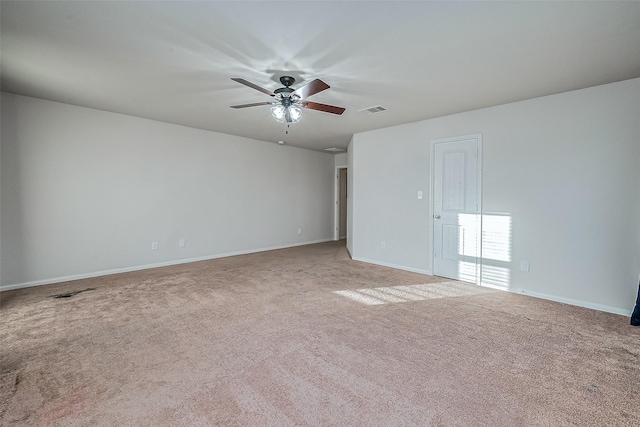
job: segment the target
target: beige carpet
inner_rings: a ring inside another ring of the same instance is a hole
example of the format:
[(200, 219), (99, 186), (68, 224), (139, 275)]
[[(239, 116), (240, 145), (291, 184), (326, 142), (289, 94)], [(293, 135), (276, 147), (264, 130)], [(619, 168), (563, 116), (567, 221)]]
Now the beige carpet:
[[(640, 426), (640, 329), (628, 326), (628, 318), (352, 261), (340, 241), (6, 292), (0, 294), (1, 343), (0, 424), (8, 426), (295, 426)], [(49, 295), (95, 287), (67, 299), (52, 299)]]

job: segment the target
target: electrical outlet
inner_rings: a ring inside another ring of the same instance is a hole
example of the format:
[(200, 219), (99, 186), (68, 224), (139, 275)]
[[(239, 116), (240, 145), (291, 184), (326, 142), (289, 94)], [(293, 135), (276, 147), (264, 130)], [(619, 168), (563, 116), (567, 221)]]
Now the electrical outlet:
[(184, 239), (180, 239), (179, 242), (178, 246), (181, 247), (181, 248), (186, 246), (186, 240)]
[(157, 242), (152, 242), (151, 245), (151, 250), (158, 250), (159, 248), (159, 243)]
[(530, 262), (528, 261), (521, 261), (520, 266), (521, 271), (529, 272), (530, 270)]
[(386, 242), (383, 241), (381, 244), (381, 248), (384, 248), (382, 249), (386, 248)]
[(302, 232), (302, 228), (298, 228), (298, 234), (300, 235)]

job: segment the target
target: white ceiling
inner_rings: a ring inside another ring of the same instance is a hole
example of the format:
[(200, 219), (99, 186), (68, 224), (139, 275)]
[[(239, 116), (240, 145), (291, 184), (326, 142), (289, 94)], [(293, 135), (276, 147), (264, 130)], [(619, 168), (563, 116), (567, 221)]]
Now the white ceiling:
[[(320, 150), (330, 147), (345, 148), (354, 133), (607, 83), (640, 77), (640, 2), (323, 2), (169, 2), (132, 1), (128, 2), (1, 2), (1, 84), (4, 91), (274, 142), (283, 140), (290, 145)], [(272, 120), (267, 106), (231, 110), (230, 105), (269, 101), (268, 96), (229, 79), (238, 76), (270, 90), (281, 86), (277, 79), (285, 73), (300, 79), (294, 87), (319, 77), (332, 88), (311, 97), (312, 101), (346, 107), (342, 116), (304, 109), (302, 120), (289, 128)], [(371, 115), (357, 110), (380, 105), (389, 110)]]

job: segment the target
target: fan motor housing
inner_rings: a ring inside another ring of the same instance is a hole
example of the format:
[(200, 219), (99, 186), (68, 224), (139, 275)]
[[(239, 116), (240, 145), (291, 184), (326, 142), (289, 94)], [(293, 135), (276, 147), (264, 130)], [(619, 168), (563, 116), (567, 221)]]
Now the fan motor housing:
[(293, 89), (289, 87), (283, 87), (285, 88), (280, 88), (275, 90), (274, 92), (275, 94), (284, 93), (289, 94), (295, 91)]

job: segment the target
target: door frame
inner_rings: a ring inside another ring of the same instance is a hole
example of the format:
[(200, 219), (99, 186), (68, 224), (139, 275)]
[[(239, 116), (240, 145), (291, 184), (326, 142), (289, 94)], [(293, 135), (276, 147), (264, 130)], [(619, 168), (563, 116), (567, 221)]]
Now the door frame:
[[(334, 225), (333, 240), (336, 241), (340, 240), (340, 212), (339, 208), (340, 186), (340, 169), (347, 169), (347, 181), (348, 179), (348, 166), (344, 165), (335, 167), (334, 180)], [(348, 210), (347, 213), (348, 216)], [(348, 229), (347, 232), (348, 235)]]
[(483, 151), (482, 146), (482, 133), (430, 140), (430, 177), (429, 212), (429, 219), (428, 228), (430, 237), (429, 242), (430, 270), (434, 275), (434, 238), (435, 234), (434, 219), (435, 159), (435, 150), (436, 144), (454, 142), (472, 139), (476, 139), (478, 150), (478, 165), (477, 188), (478, 212), (480, 216), (480, 224), (478, 248), (477, 267), (476, 269), (477, 273), (475, 280), (476, 285), (481, 285), (482, 281), (482, 251), (483, 207), (482, 188), (483, 162), (482, 155)]

